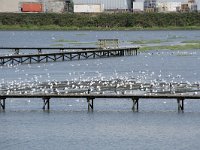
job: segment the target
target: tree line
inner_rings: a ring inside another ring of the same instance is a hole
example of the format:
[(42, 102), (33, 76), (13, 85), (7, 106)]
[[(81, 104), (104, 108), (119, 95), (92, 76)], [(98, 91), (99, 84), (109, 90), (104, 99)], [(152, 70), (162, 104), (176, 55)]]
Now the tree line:
[(38, 13), (0, 13), (0, 25), (7, 25), (30, 26), (32, 25), (39, 26), (56, 25), (62, 27), (74, 27), (83, 28), (88, 27), (112, 28), (123, 27), (127, 28), (136, 27), (142, 28), (161, 27), (171, 27), (169, 26), (177, 27), (196, 26), (200, 26), (200, 13), (114, 13), (110, 14), (106, 13), (94, 14), (74, 14), (72, 13), (60, 14)]

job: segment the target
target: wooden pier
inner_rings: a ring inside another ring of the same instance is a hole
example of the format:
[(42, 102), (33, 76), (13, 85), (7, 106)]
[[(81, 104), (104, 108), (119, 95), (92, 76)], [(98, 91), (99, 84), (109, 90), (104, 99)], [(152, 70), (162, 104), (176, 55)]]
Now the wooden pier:
[(127, 95), (120, 94), (122, 95), (114, 94), (60, 94), (62, 95), (54, 94), (34, 94), (30, 95), (26, 94), (22, 94), (20, 95), (0, 95), (0, 109), (5, 110), (6, 106), (6, 99), (11, 98), (21, 98), (19, 99), (26, 98), (41, 98), (43, 101), (43, 110), (49, 110), (50, 108), (50, 99), (61, 98), (70, 98), (84, 98), (87, 100), (88, 106), (88, 111), (93, 110), (94, 108), (94, 100), (101, 99), (128, 99), (132, 100), (133, 103), (132, 110), (137, 112), (139, 109), (139, 100), (144, 99), (174, 99), (178, 102), (177, 103), (178, 112), (183, 112), (184, 110), (184, 102), (187, 98), (187, 100), (198, 99), (200, 100), (200, 95), (190, 95), (182, 94), (184, 95), (178, 94), (154, 94), (156, 95), (149, 94), (143, 95), (125, 94)]
[[(24, 64), (41, 63), (48, 62), (67, 61), (73, 60), (90, 59), (100, 58), (113, 57), (126, 56), (137, 55), (139, 47), (121, 48), (114, 48), (106, 49), (90, 47), (86, 48), (71, 48), (67, 47), (47, 48), (43, 48), (39, 47), (35, 48), (31, 47), (27, 48), (18, 48), (20, 47), (15, 48), (7, 47), (8, 48), (2, 47), (0, 47), (0, 50), (14, 50), (14, 55), (6, 56), (0, 56), (0, 65), (7, 65)], [(37, 50), (38, 52), (39, 53), (31, 54), (20, 54), (19, 51), (22, 50)], [(57, 52), (50, 52), (50, 50), (60, 50)], [(43, 53), (44, 50), (48, 50), (48, 53)]]

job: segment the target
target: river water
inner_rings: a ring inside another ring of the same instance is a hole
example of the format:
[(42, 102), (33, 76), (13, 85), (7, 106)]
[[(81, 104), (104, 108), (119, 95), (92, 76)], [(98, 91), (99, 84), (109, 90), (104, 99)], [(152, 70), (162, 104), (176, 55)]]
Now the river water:
[[(138, 114), (131, 111), (132, 104), (131, 100), (125, 99), (100, 99), (94, 101), (94, 112), (87, 112), (87, 103), (85, 99), (51, 99), (51, 110), (48, 112), (42, 112), (42, 99), (25, 99), (21, 100), (13, 99), (8, 99), (6, 102), (6, 110), (0, 112), (0, 149), (4, 150), (19, 149), (102, 149), (153, 149), (151, 150), (162, 149), (166, 150), (173, 149), (199, 149), (198, 138), (200, 138), (200, 121), (199, 117), (200, 113), (200, 102), (197, 100), (186, 100), (184, 113), (177, 113), (177, 104), (175, 100), (141, 100)], [(141, 52), (138, 56), (134, 56), (99, 59), (92, 59), (77, 61), (73, 61), (10, 66), (1, 66), (0, 71), (0, 84), (5, 84), (35, 82), (62, 81), (96, 80), (101, 79), (105, 80), (120, 79), (126, 80), (131, 78), (138, 82), (144, 83), (159, 82), (169, 82), (186, 83), (191, 84), (200, 82), (200, 53), (199, 49), (195, 49), (184, 51), (171, 51), (169, 50)], [(162, 45), (167, 44), (174, 45), (183, 41), (200, 40), (200, 31), (67, 31), (0, 31), (0, 47), (26, 47), (73, 46), (96, 46), (97, 39), (108, 38), (115, 38), (120, 39), (120, 46), (134, 46), (130, 41), (149, 40), (161, 40), (157, 45)], [(2, 50), (0, 55), (6, 55), (12, 53), (12, 51), (7, 52)]]

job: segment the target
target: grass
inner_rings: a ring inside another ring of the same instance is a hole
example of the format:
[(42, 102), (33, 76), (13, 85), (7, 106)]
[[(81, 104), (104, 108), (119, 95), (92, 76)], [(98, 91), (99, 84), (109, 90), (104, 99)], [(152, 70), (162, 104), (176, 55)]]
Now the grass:
[(129, 41), (133, 44), (149, 44), (158, 43), (165, 42), (158, 39), (159, 40), (154, 39), (156, 40), (141, 40), (133, 41)]
[(90, 44), (97, 44), (97, 42), (81, 42), (73, 40), (59, 39), (61, 40), (57, 40), (54, 42), (65, 43), (63, 42), (71, 44), (80, 45), (87, 44), (85, 45)]
[(65, 45), (62, 44), (53, 44), (49, 46), (55, 46), (53, 47), (58, 46), (59, 47), (60, 45), (60, 47)]
[[(67, 26), (49, 25), (45, 25), (41, 26), (37, 25), (0, 25), (0, 30), (58, 30), (62, 31), (75, 30), (99, 30), (99, 31), (103, 30), (107, 31), (108, 30), (200, 30), (200, 26), (192, 26), (176, 27), (172, 26), (164, 27), (155, 27), (157, 26), (151, 27), (147, 27), (147, 28), (132, 26), (134, 27), (94, 27), (86, 26), (82, 27), (72, 26)], [(174, 38), (176, 37), (172, 37), (170, 38)]]
[(169, 45), (165, 46), (167, 45), (157, 46), (145, 46), (140, 48), (139, 50), (143, 51), (148, 50), (187, 50), (196, 49), (200, 49), (200, 43), (194, 43), (196, 44), (191, 44), (177, 45)]
[(189, 40), (187, 41), (183, 41), (180, 43), (200, 43), (200, 40)]
[(56, 42), (60, 42), (71, 43), (75, 43), (79, 41), (72, 40), (60, 39), (55, 41)]
[(76, 36), (81, 36), (88, 35), (86, 33), (77, 33)]

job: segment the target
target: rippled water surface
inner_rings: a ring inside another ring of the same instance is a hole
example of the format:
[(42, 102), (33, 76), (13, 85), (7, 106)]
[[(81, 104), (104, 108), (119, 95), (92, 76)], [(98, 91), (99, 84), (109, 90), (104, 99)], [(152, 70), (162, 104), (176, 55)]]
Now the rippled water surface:
[[(87, 112), (87, 103), (85, 99), (51, 99), (51, 110), (43, 112), (41, 108), (43, 103), (41, 99), (8, 99), (6, 102), (6, 110), (0, 112), (0, 149), (4, 150), (19, 149), (48, 149), (52, 150), (57, 149), (136, 149), (141, 150), (146, 149), (151, 150), (162, 149), (166, 150), (173, 149), (181, 150), (184, 149), (191, 149), (195, 150), (200, 148), (198, 143), (200, 136), (200, 121), (199, 117), (200, 113), (200, 100), (185, 100), (185, 113), (177, 113), (177, 100), (141, 100), (139, 106), (139, 113), (134, 113), (131, 111), (132, 101), (127, 99), (96, 99), (94, 102), (94, 112)], [(90, 59), (86, 60), (36, 64), (11, 66), (1, 66), (0, 71), (0, 84), (5, 84), (33, 82), (64, 81), (98, 80), (99, 79), (110, 80), (118, 78), (126, 80), (131, 78), (138, 82), (144, 83), (159, 82), (174, 82), (191, 84), (200, 82), (200, 52), (197, 48), (196, 50), (178, 51), (169, 51), (171, 50), (141, 52), (138, 56), (134, 56), (99, 59)], [(0, 47), (16, 46), (29, 47), (34, 47), (38, 46), (45, 47), (53, 46), (57, 44), (64, 46), (96, 46), (96, 41), (101, 38), (119, 38), (122, 46), (131, 46), (130, 41), (159, 39), (163, 41), (161, 44), (173, 44), (188, 40), (200, 40), (200, 31), (97, 31), (76, 31), (64, 32), (47, 31), (43, 32), (39, 31), (0, 31)], [(1, 55), (12, 53), (12, 51), (2, 51)]]

